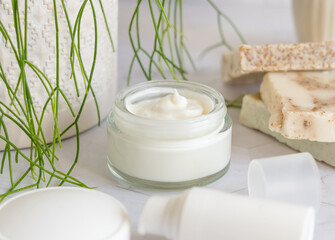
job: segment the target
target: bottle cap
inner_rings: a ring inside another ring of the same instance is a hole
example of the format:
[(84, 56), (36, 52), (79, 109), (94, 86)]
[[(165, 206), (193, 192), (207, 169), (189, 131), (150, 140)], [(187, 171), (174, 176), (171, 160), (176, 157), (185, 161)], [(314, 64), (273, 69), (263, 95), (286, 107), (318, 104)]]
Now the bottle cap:
[(319, 171), (314, 159), (310, 153), (299, 153), (293, 154), (252, 160), (249, 166), (248, 173), (248, 188), (250, 197), (254, 197), (268, 199), (283, 201), (310, 206), (313, 206), (317, 210), (319, 206), (321, 195), (321, 184)]
[(15, 197), (5, 202), (0, 208), (0, 239), (5, 240), (31, 239), (38, 240), (56, 240), (60, 239), (65, 240), (71, 240), (75, 239), (86, 240), (130, 240), (130, 226), (128, 216), (126, 211), (122, 204), (114, 198), (104, 193), (94, 190), (75, 187), (55, 187), (53, 188), (44, 188), (26, 192)]

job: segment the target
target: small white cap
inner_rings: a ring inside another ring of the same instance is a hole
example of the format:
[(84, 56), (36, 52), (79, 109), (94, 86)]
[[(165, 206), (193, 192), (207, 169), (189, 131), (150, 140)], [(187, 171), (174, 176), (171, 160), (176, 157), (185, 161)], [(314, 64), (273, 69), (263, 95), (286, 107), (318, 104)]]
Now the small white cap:
[(320, 204), (321, 192), (321, 184), (319, 171), (314, 159), (310, 153), (299, 153), (297, 154), (293, 154), (252, 160), (249, 166), (248, 175), (248, 182), (249, 196), (253, 197), (276, 200), (312, 206), (317, 210)]

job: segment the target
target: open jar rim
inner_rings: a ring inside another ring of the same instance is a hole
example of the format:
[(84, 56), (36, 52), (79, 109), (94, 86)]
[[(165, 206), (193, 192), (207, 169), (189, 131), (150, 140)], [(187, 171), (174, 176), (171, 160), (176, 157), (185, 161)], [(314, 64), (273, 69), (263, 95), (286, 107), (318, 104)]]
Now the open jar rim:
[[(143, 137), (166, 139), (181, 139), (198, 137), (219, 132), (222, 128), (227, 111), (223, 96), (215, 89), (199, 83), (187, 81), (179, 82), (172, 80), (155, 80), (134, 85), (123, 90), (116, 96), (116, 98), (113, 112), (114, 114), (115, 123), (120, 130), (121, 131), (131, 135), (138, 134)], [(211, 101), (213, 107), (207, 114), (185, 119), (171, 120), (161, 120), (145, 118), (134, 114), (127, 107), (126, 105), (147, 100), (151, 98), (163, 97), (168, 94), (172, 94), (175, 89), (178, 91), (186, 91), (195, 93), (207, 98)]]

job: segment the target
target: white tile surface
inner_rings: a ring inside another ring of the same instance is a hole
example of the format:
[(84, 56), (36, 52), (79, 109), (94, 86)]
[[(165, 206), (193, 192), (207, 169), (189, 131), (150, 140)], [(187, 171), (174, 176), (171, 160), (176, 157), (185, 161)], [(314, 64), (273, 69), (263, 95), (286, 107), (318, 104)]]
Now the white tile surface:
[[(148, 191), (144, 194), (132, 191), (131, 187), (123, 184), (124, 189), (119, 187), (117, 182), (110, 175), (106, 166), (106, 131), (104, 123), (99, 127), (95, 127), (81, 134), (80, 145), (80, 161), (72, 174), (91, 186), (97, 186), (99, 190), (107, 193), (115, 197), (125, 205), (131, 218), (133, 239), (162, 239), (155, 237), (142, 237), (137, 235), (136, 228), (140, 212), (148, 196)], [(207, 187), (247, 195), (247, 170), (250, 159), (255, 158), (282, 155), (295, 152), (286, 146), (263, 134), (240, 125), (238, 120), (239, 110), (233, 109), (228, 110), (233, 120), (233, 141), (231, 167), (227, 174)], [(236, 23), (245, 34), (249, 43), (291, 42), (295, 41), (295, 36), (290, 9), (286, 7), (277, 8), (253, 6), (243, 7), (225, 7), (223, 3), (219, 4)], [(213, 39), (217, 39), (215, 17), (204, 1), (185, 1), (188, 8), (185, 16), (186, 24), (189, 28), (187, 32), (191, 51), (197, 56)], [(322, 202), (320, 210), (317, 216), (317, 222), (314, 240), (333, 240), (335, 235), (335, 169), (324, 164), (318, 163), (322, 179)], [(219, 66), (221, 54), (225, 50), (221, 49), (210, 54), (202, 60), (198, 59), (199, 72), (190, 75), (190, 80), (201, 82), (216, 88), (227, 98), (232, 98), (246, 92), (250, 93), (258, 91), (259, 83), (240, 85), (225, 85), (221, 83)], [(131, 54), (127, 34), (129, 17), (136, 1), (120, 0), (119, 73), (120, 88), (124, 87)], [(63, 148), (60, 152), (60, 167), (65, 168), (69, 166), (74, 154), (75, 138), (63, 141)], [(9, 187), (8, 174), (0, 175), (0, 192), (4, 192)], [(144, 80), (139, 70), (135, 70), (133, 74), (136, 78), (133, 83)], [(17, 174), (25, 168), (19, 164), (15, 166)], [(198, 19), (190, 15), (195, 12), (204, 17)], [(207, 30), (208, 26), (212, 26), (211, 31)], [(239, 44), (236, 40), (235, 45)]]

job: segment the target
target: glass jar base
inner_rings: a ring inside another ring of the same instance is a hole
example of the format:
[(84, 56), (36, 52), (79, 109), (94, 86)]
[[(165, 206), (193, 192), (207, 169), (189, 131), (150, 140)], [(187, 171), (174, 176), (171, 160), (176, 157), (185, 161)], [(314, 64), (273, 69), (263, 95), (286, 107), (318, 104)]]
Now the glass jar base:
[(116, 178), (133, 186), (146, 189), (163, 190), (179, 190), (193, 187), (198, 186), (203, 186), (211, 183), (221, 178), (228, 170), (230, 165), (230, 161), (223, 169), (218, 172), (208, 176), (197, 179), (187, 181), (179, 182), (164, 182), (147, 180), (133, 177), (120, 171), (107, 159), (107, 166), (110, 171)]

